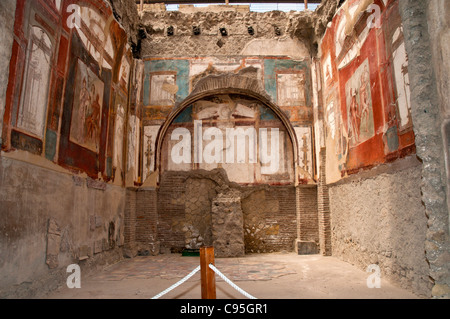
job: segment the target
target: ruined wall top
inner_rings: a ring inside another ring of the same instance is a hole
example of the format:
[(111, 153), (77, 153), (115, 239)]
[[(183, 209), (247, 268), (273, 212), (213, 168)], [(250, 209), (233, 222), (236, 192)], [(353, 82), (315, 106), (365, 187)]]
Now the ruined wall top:
[[(212, 56), (227, 55), (244, 55), (248, 53), (245, 49), (250, 46), (252, 51), (256, 49), (256, 55), (267, 55), (269, 49), (274, 50), (275, 55), (283, 55), (284, 50), (290, 57), (299, 58), (306, 56), (315, 56), (317, 44), (322, 36), (328, 23), (335, 14), (339, 0), (324, 0), (320, 6), (314, 11), (289, 11), (251, 12), (248, 6), (241, 5), (237, 6), (229, 5), (209, 6), (205, 8), (198, 8), (187, 5), (181, 5), (178, 11), (166, 11), (164, 4), (145, 5), (141, 13), (138, 6), (133, 0), (109, 0), (112, 4), (116, 16), (129, 32), (132, 44), (139, 52), (140, 57)], [(296, 56), (292, 56), (292, 52), (299, 52)]]

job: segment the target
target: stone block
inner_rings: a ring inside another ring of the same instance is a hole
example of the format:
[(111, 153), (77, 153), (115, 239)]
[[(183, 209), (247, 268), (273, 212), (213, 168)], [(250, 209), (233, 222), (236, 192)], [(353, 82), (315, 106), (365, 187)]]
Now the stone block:
[(213, 200), (211, 212), (212, 216), (212, 229), (215, 252), (216, 257), (239, 257), (245, 255), (245, 250), (243, 224), (243, 213), (241, 207), (241, 200), (239, 192), (231, 191), (225, 194), (220, 194)]

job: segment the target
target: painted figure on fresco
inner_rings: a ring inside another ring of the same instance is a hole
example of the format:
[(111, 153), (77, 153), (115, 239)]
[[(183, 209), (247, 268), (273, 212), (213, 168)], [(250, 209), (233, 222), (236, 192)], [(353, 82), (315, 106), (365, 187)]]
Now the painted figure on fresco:
[(122, 105), (123, 101), (118, 101), (117, 108), (115, 118), (115, 126), (114, 143), (114, 147), (113, 166), (117, 168), (123, 169), (122, 162), (123, 164), (122, 156), (123, 158), (123, 142), (125, 111)]
[(103, 99), (104, 84), (85, 64), (79, 61), (75, 81), (75, 86), (73, 106), (70, 134), (70, 140), (79, 145), (87, 148), (98, 153), (100, 140), (101, 114)]
[[(80, 94), (80, 106), (78, 111), (78, 115), (80, 123), (85, 123), (86, 114), (88, 111), (89, 106), (91, 102), (91, 97), (87, 87), (87, 82), (86, 77), (84, 77), (82, 82), (83, 82)], [(77, 134), (77, 138), (81, 141), (85, 140), (84, 139), (85, 129), (85, 125), (79, 125)]]
[(361, 121), (364, 123), (363, 128), (367, 133), (369, 129), (369, 119), (370, 121), (368, 93), (369, 86), (369, 76), (367, 68), (367, 65), (366, 65), (362, 74), (361, 75), (360, 86), (359, 90), (361, 107)]
[(98, 139), (96, 138), (99, 134), (100, 111), (99, 94), (95, 92), (95, 87), (93, 84), (91, 88), (92, 96), (93, 100), (90, 106), (90, 114), (86, 116), (87, 138), (88, 139), (98, 147)]
[(152, 136), (150, 135), (146, 135), (147, 143), (147, 148), (145, 152), (146, 164), (146, 172), (147, 170), (146, 177), (151, 173), (152, 156), (154, 155), (154, 152), (152, 148)]
[(347, 109), (348, 115), (348, 124), (349, 142), (350, 146), (355, 146), (365, 141), (374, 136), (374, 127), (372, 101), (370, 89), (369, 68), (368, 60), (366, 60), (353, 74), (346, 84)]
[(351, 101), (350, 108), (351, 120), (351, 124), (353, 136), (356, 140), (359, 140), (360, 132), (360, 124), (361, 120), (360, 113), (360, 106), (357, 101), (357, 95), (356, 91), (352, 88), (350, 88)]

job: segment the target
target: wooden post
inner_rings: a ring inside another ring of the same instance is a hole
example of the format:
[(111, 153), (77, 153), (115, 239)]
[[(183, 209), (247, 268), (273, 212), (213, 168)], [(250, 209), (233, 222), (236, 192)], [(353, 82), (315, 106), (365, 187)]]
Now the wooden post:
[(306, 0), (304, 1), (305, 5), (305, 10), (309, 9), (308, 8), (308, 0)]
[(214, 247), (201, 247), (200, 250), (201, 284), (201, 291), (202, 299), (216, 299), (216, 293), (215, 272), (209, 268), (209, 264), (214, 264)]

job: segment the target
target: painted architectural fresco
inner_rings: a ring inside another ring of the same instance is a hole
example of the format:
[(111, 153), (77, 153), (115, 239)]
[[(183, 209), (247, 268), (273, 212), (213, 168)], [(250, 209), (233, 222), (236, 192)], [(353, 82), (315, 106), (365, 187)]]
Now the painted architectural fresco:
[(340, 8), (326, 32), (320, 48), (321, 53), (322, 97), (326, 127), (327, 169), (327, 183), (335, 182), (347, 175), (391, 161), (414, 152), (414, 138), (409, 108), (409, 84), (407, 66), (407, 57), (404, 47), (400, 17), (398, 11), (398, 3), (394, 1), (374, 1), (373, 5), (380, 9), (379, 20), (373, 10), (362, 7), (360, 1), (348, 0)]
[(155, 161), (156, 151), (156, 140), (160, 127), (159, 125), (151, 125), (149, 126), (145, 126), (144, 128), (143, 147), (144, 145), (143, 159), (144, 157), (143, 166), (144, 164), (143, 171), (143, 181), (150, 177), (151, 173), (155, 171), (156, 165)]
[[(15, 37), (13, 43), (9, 79), (6, 98), (5, 113), (3, 118), (2, 145), (2, 150), (22, 149), (37, 155), (45, 154), (44, 145), (46, 131), (49, 97), (54, 92), (53, 85), (57, 80), (52, 68), (57, 58), (57, 38), (53, 28), (58, 23), (57, 19), (44, 18), (46, 13), (41, 7), (24, 1), (18, 1), (14, 33)], [(51, 10), (57, 10), (53, 2)]]
[[(155, 147), (153, 137), (176, 104), (182, 101), (193, 89), (198, 81), (205, 76), (239, 72), (243, 68), (251, 67), (255, 69), (257, 77), (272, 99), (285, 113), (296, 129), (299, 148), (298, 152), (301, 165), (298, 178), (303, 183), (313, 182), (315, 165), (314, 165), (311, 128), (313, 119), (311, 84), (309, 65), (308, 61), (295, 61), (287, 58), (245, 57), (231, 57), (227, 58), (209, 57), (196, 58), (162, 59), (149, 59), (145, 61), (144, 89), (144, 132), (143, 149), (144, 181), (149, 175), (155, 166), (153, 153)], [(258, 114), (258, 121), (279, 121), (270, 109), (262, 106), (257, 107), (250, 107), (238, 106), (231, 114), (226, 105), (235, 105), (225, 97), (221, 97), (225, 102), (200, 101), (180, 114), (174, 123), (178, 125), (182, 123), (192, 123), (192, 118), (208, 121), (214, 118), (218, 126), (227, 125), (225, 120), (230, 116), (232, 121), (236, 115), (240, 121), (255, 121), (255, 114)], [(255, 169), (252, 167), (246, 170), (233, 172), (229, 170), (236, 180), (247, 183), (255, 183)], [(190, 165), (178, 165), (176, 169), (187, 170), (192, 169)], [(201, 168), (210, 169), (218, 166), (203, 163)], [(175, 169), (171, 164), (167, 163), (166, 169)], [(286, 132), (282, 132), (283, 140), (287, 138)], [(206, 103), (207, 107), (201, 107), (202, 103)], [(285, 168), (281, 176), (289, 170)], [(285, 148), (279, 154), (285, 154)]]
[(44, 29), (35, 26), (30, 28), (30, 39), (27, 56), (28, 56), (23, 85), (24, 87), (21, 99), (22, 103), (18, 113), (17, 127), (38, 137), (43, 139), (44, 131), (50, 80), (53, 51), (53, 46), (52, 41)]
[(140, 130), (140, 119), (136, 114), (131, 114), (128, 118), (128, 122), (127, 129), (128, 127), (127, 136), (127, 155), (126, 157), (127, 161), (127, 165), (126, 169), (129, 174), (128, 176), (133, 179), (127, 181), (130, 182), (140, 182), (139, 177), (139, 160)]
[(315, 162), (313, 156), (314, 151), (312, 148), (313, 139), (312, 134), (312, 128), (307, 126), (300, 127), (294, 127), (297, 139), (297, 144), (299, 149), (298, 156), (298, 169), (299, 167), (298, 178), (299, 182), (305, 184), (311, 183), (314, 179), (315, 167)]
[[(33, 153), (75, 171), (85, 172), (91, 177), (97, 179), (101, 176), (106, 182), (112, 178), (112, 162), (118, 163), (120, 156), (113, 149), (120, 150), (122, 146), (114, 137), (114, 122), (118, 121), (118, 132), (120, 132), (121, 114), (125, 119), (128, 111), (128, 105), (122, 101), (118, 113), (112, 101), (118, 100), (115, 93), (121, 91), (123, 96), (128, 96), (128, 83), (133, 62), (126, 45), (125, 32), (114, 19), (112, 11), (109, 5), (100, 1), (68, 1), (52, 0), (34, 1), (18, 0), (14, 30), (15, 36), (12, 55), (2, 138), (2, 149), (8, 151), (19, 149)], [(74, 11), (68, 7), (73, 4), (77, 5), (77, 17), (73, 18)]]
[[(275, 116), (270, 109), (257, 100), (245, 96), (233, 94), (222, 94), (208, 97), (196, 102), (190, 107), (186, 108), (175, 120), (164, 141), (162, 170), (185, 171), (196, 169), (212, 170), (218, 168), (224, 168), (230, 181), (244, 184), (275, 183), (292, 183), (294, 179), (293, 154), (292, 143), (283, 125), (280, 120), (275, 120)], [(188, 161), (179, 162), (173, 158), (172, 152), (182, 142), (187, 142), (187, 148), (183, 150), (192, 150)], [(178, 128), (189, 129), (190, 137), (188, 141), (172, 138), (172, 132)], [(265, 152), (270, 160), (262, 160), (261, 153), (264, 146), (268, 147)], [(259, 129), (267, 130), (267, 139), (261, 140), (261, 134), (266, 134)], [(264, 120), (262, 114), (268, 115), (270, 113), (274, 119)]]
[(284, 112), (294, 126), (310, 125), (313, 121), (312, 94), (310, 63), (307, 61), (299, 61), (288, 59), (282, 59), (268, 58), (264, 60), (264, 73), (263, 77), (265, 90), (271, 96), (273, 100)]
[(119, 175), (123, 180), (124, 164), (124, 134), (126, 126), (126, 122), (127, 100), (122, 94), (118, 93), (115, 100), (114, 121), (114, 128), (113, 151), (112, 162), (113, 172), (115, 179), (119, 179)]

